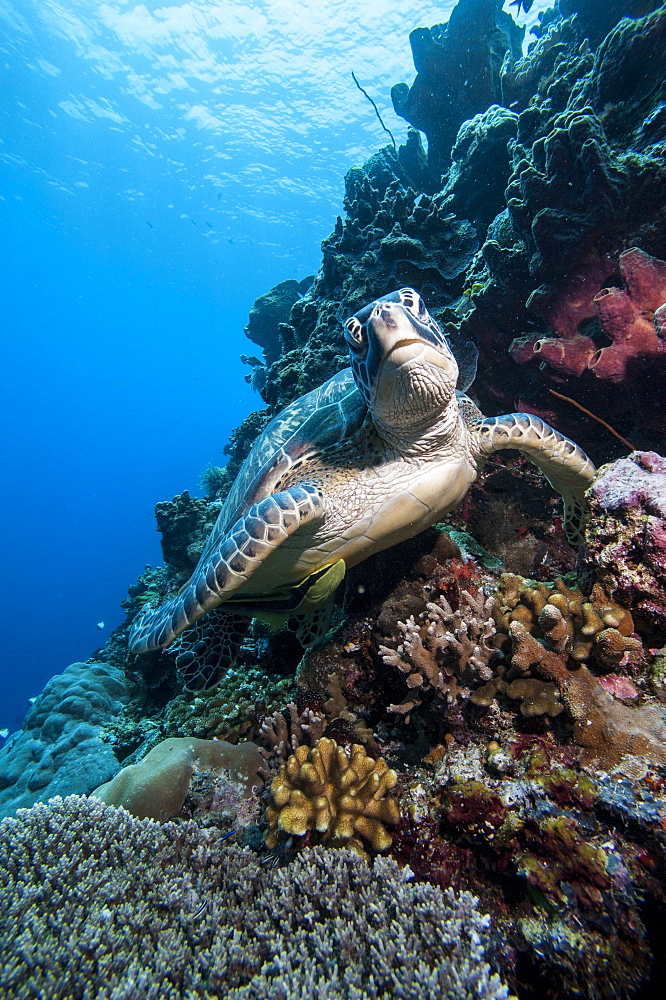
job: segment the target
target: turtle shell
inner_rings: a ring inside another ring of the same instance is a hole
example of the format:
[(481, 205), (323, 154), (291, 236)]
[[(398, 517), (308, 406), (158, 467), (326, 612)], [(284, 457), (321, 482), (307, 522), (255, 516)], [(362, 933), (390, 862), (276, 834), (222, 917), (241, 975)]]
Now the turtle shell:
[(257, 439), (239, 472), (208, 540), (201, 559), (218, 544), (229, 528), (257, 501), (274, 492), (276, 484), (301, 461), (319, 454), (328, 448), (349, 438), (359, 430), (367, 414), (367, 407), (355, 383), (351, 368), (346, 368), (315, 389), (293, 402), (272, 419)]

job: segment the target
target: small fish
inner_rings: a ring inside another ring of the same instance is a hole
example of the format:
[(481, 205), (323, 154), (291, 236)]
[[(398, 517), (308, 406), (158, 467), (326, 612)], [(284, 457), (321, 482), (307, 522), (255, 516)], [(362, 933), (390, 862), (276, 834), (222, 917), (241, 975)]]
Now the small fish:
[(152, 224), (147, 220), (146, 219), (146, 224), (149, 228), (153, 229), (154, 228)]
[(98, 630), (102, 630), (105, 628), (105, 624), (104, 621), (99, 621), (96, 626)]
[(9, 733), (9, 729), (7, 728), (2, 728), (4, 729), (0, 729), (0, 737), (1, 739), (5, 739), (8, 737)]
[(522, 11), (523, 13), (528, 14), (533, 4), (533, 0), (511, 0), (510, 6), (517, 8), (517, 12), (519, 15)]

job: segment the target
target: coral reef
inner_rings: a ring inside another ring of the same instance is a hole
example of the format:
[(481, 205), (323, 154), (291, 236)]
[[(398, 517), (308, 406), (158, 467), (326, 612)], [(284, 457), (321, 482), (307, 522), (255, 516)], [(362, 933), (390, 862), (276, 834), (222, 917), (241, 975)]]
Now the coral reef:
[(496, 631), (493, 622), (493, 600), (480, 594), (475, 597), (463, 590), (463, 601), (455, 612), (444, 595), (436, 603), (428, 602), (424, 625), (418, 626), (413, 616), (398, 625), (404, 637), (396, 651), (381, 644), (378, 650), (386, 665), (396, 667), (405, 674), (409, 693), (400, 705), (388, 705), (388, 711), (404, 716), (407, 721), (412, 710), (422, 703), (424, 696), (431, 694), (450, 702), (470, 694), (467, 685), (489, 680), (493, 673), (489, 664), (497, 655), (491, 641)]
[(205, 772), (212, 772), (217, 775), (225, 771), (243, 787), (246, 795), (251, 795), (254, 788), (263, 785), (261, 774), (265, 761), (257, 746), (252, 743), (242, 743), (237, 746), (218, 740), (202, 740), (190, 737), (166, 739), (155, 746), (139, 763), (126, 766), (109, 781), (96, 788), (91, 794), (110, 805), (121, 806), (140, 819), (148, 818), (163, 821), (176, 816), (180, 813), (188, 793), (193, 776)]
[[(543, 738), (511, 737), (500, 747), (497, 743), (457, 749), (411, 778), (403, 789), (402, 818), (395, 833), (393, 853), (411, 866), (422, 879), (480, 892), (493, 913), (505, 943), (505, 955), (518, 981), (518, 995), (531, 995), (536, 990), (551, 998), (580, 995), (602, 1000), (632, 996), (647, 974), (650, 956), (642, 919), (642, 885), (661, 898), (662, 886), (646, 872), (659, 870), (664, 856), (664, 806), (645, 790), (636, 795), (631, 784), (616, 777), (598, 782), (570, 767), (565, 751)], [(512, 766), (493, 768), (491, 760), (502, 755)], [(648, 842), (650, 849), (637, 847)]]
[(513, 644), (511, 663), (514, 668), (525, 673), (534, 671), (543, 677), (556, 683), (570, 716), (574, 721), (573, 734), (576, 741), (583, 749), (579, 760), (585, 765), (610, 770), (629, 757), (635, 757), (641, 770), (640, 762), (666, 766), (666, 719), (658, 708), (629, 708), (608, 693), (584, 664), (570, 670), (567, 655), (546, 650), (528, 631), (520, 621), (512, 621), (509, 631)]
[(363, 746), (354, 743), (348, 750), (329, 738), (323, 736), (312, 748), (301, 745), (279, 770), (271, 785), (271, 801), (266, 812), (268, 827), (266, 842), (269, 847), (275, 847), (280, 833), (302, 838), (308, 834), (313, 842), (334, 845), (349, 845), (364, 851), (364, 841), (376, 852), (385, 851), (391, 846), (391, 835), (387, 828), (397, 823), (399, 816), (397, 803), (387, 796), (397, 783), (397, 774), (387, 766), (384, 760), (370, 757)]
[(158, 529), (162, 536), (161, 542), (164, 559), (177, 573), (190, 574), (196, 565), (203, 549), (207, 538), (219, 513), (219, 504), (212, 504), (200, 499), (191, 497), (187, 490), (170, 501), (162, 501), (155, 506), (155, 515)]
[(666, 459), (652, 452), (634, 452), (630, 456), (603, 467), (588, 494), (590, 517), (586, 531), (587, 566), (611, 597), (632, 610), (638, 630), (649, 646), (665, 646), (666, 639)]
[[(178, 815), (179, 824), (143, 822), (90, 798), (37, 807), (0, 827), (0, 890), (10, 958), (0, 969), (0, 988), (13, 996), (133, 995), (258, 997), (385, 996), (483, 997), (507, 994), (484, 963), (483, 946), (519, 998), (626, 1000), (662, 996), (666, 965), (660, 943), (666, 908), (666, 462), (657, 452), (666, 448), (666, 167), (664, 157), (666, 7), (650, 0), (562, 0), (540, 15), (529, 50), (499, 0), (461, 0), (445, 25), (416, 29), (411, 38), (418, 79), (393, 90), (395, 108), (428, 137), (427, 155), (415, 130), (398, 149), (387, 146), (345, 176), (344, 211), (322, 247), (322, 267), (314, 279), (284, 281), (254, 303), (246, 333), (264, 355), (248, 357), (249, 381), (266, 403), (231, 434), (228, 466), (204, 472), (206, 502), (183, 494), (158, 509), (167, 566), (143, 573), (124, 605), (130, 622), (145, 603), (160, 603), (178, 591), (250, 446), (277, 410), (349, 364), (339, 317), (403, 284), (415, 285), (446, 330), (458, 357), (471, 340), (480, 354), (471, 397), (488, 414), (519, 410), (536, 413), (578, 441), (602, 464), (621, 454), (616, 432), (642, 449), (603, 467), (590, 491), (586, 543), (579, 556), (565, 543), (560, 508), (542, 476), (519, 457), (494, 456), (450, 520), (349, 570), (325, 641), (309, 650), (269, 642), (255, 625), (241, 638), (237, 664), (211, 692), (182, 693), (177, 669), (226, 655), (215, 618), (204, 619), (176, 648), (138, 660), (126, 655), (127, 622), (74, 680), (83, 694), (70, 703), (64, 683), (36, 701), (25, 730), (0, 753), (0, 801), (10, 809), (58, 791), (88, 791), (133, 764), (110, 784), (135, 784), (149, 766), (159, 815)], [(199, 739), (262, 740), (273, 780), (267, 812), (245, 783), (195, 755)], [(160, 740), (185, 737), (184, 750), (170, 754), (174, 784), (162, 777)], [(408, 863), (416, 877), (377, 856), (372, 869), (338, 843)], [(465, 890), (474, 892), (493, 916), (493, 941)], [(251, 851), (221, 842), (230, 825)]]
[(0, 750), (0, 816), (10, 815), (17, 809), (54, 796), (90, 792), (99, 784), (110, 779), (121, 767), (111, 745), (105, 738), (105, 728), (120, 715), (129, 698), (128, 686), (123, 671), (109, 664), (101, 663), (74, 663), (61, 673), (51, 678), (28, 712), (21, 731), (10, 738)]
[(264, 363), (269, 364), (276, 360), (282, 349), (279, 338), (279, 325), (288, 321), (292, 307), (302, 293), (298, 282), (292, 279), (281, 282), (266, 293), (257, 298), (250, 310), (245, 334), (253, 343), (261, 347), (263, 351)]
[(509, 635), (511, 622), (518, 621), (550, 649), (569, 655), (577, 662), (586, 662), (592, 659), (600, 666), (607, 668), (628, 662), (629, 654), (638, 655), (642, 650), (641, 640), (634, 635), (634, 623), (629, 611), (611, 599), (599, 583), (595, 583), (587, 600), (578, 587), (569, 588), (563, 578), (557, 577), (552, 585), (534, 582), (506, 572), (501, 577), (494, 605), (494, 618), (500, 638)]
[(398, 979), (403, 996), (416, 999), (424, 993), (452, 1000), (506, 1000), (509, 992), (487, 963), (491, 945), (490, 917), (482, 916), (472, 895), (415, 883), (410, 872), (389, 860), (377, 859), (372, 869), (352, 851), (316, 849), (302, 853), (285, 869), (265, 870), (252, 853), (224, 842), (216, 830), (201, 830), (194, 822), (158, 824), (92, 800), (73, 796), (26, 810), (0, 824), (0, 907), (2, 912), (0, 992), (17, 1000), (40, 996), (55, 1000), (94, 995), (102, 1000), (158, 995), (166, 1000), (221, 996), (237, 1000), (271, 996), (300, 1000), (320, 994), (338, 1000), (354, 995), (359, 1000), (379, 1000), (392, 992)]

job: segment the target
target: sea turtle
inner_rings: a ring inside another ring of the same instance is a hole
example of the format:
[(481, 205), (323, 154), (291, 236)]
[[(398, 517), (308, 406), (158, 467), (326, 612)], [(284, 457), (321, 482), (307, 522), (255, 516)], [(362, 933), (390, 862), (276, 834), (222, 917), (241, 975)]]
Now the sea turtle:
[(585, 492), (596, 474), (592, 462), (577, 445), (534, 415), (520, 412), (486, 419), (458, 385), (459, 367), (445, 337), (415, 290), (406, 287), (369, 303), (344, 324), (352, 365), (287, 407), (269, 423), (252, 448), (235, 481), (192, 576), (180, 593), (159, 607), (147, 607), (133, 624), (128, 645), (136, 653), (167, 646), (201, 617), (224, 604), (219, 629), (225, 636), (221, 656), (209, 667), (191, 656), (182, 673), (189, 689), (212, 686), (235, 655), (251, 617), (261, 618), (275, 626), (296, 618), (304, 619), (326, 605), (350, 566), (431, 526), (460, 503), (490, 454), (508, 447), (528, 455), (564, 499), (566, 533), (573, 544), (581, 543)]

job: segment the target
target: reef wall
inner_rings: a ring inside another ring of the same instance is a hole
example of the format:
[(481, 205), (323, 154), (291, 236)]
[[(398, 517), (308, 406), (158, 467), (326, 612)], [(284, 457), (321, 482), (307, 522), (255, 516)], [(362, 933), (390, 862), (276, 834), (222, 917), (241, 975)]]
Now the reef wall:
[[(414, 996), (507, 996), (606, 1000), (663, 997), (666, 973), (661, 941), (666, 909), (666, 478), (666, 255), (666, 6), (649, 0), (563, 0), (542, 14), (525, 56), (521, 29), (497, 0), (460, 0), (447, 23), (414, 30), (411, 37), (416, 79), (393, 87), (393, 108), (412, 125), (405, 145), (385, 147), (345, 176), (344, 212), (323, 244), (321, 270), (299, 282), (291, 276), (256, 300), (246, 330), (253, 347), (248, 378), (265, 403), (232, 433), (228, 466), (204, 471), (205, 499), (182, 494), (156, 508), (166, 565), (142, 573), (124, 604), (128, 619), (88, 664), (71, 667), (38, 698), (22, 731), (0, 755), (0, 802), (5, 813), (56, 794), (93, 792), (136, 817), (91, 799), (59, 799), (4, 821), (3, 834), (10, 876), (0, 886), (9, 926), (5, 983), (24, 982), (23, 920), (41, 929), (48, 919), (25, 859), (37, 834), (40, 861), (67, 914), (79, 905), (58, 865), (56, 835), (92, 853), (88, 882), (123, 894), (139, 849), (158, 849), (145, 899), (131, 893), (119, 924), (127, 936), (153, 925), (167, 933), (184, 978), (174, 983), (169, 960), (150, 948), (140, 971), (175, 997), (199, 988), (205, 962), (220, 961), (219, 987), (244, 997), (274, 987), (288, 1000), (318, 991), (320, 967), (345, 945), (367, 979), (367, 948), (378, 948), (371, 907), (389, 907), (405, 945), (401, 971)], [(225, 497), (255, 438), (274, 413), (349, 364), (340, 321), (378, 296), (405, 285), (415, 286), (461, 356), (471, 341), (479, 352), (477, 378), (468, 393), (488, 416), (518, 409), (540, 415), (583, 445), (602, 468), (587, 495), (590, 513), (580, 553), (566, 544), (560, 505), (545, 479), (523, 458), (495, 457), (449, 520), (366, 561), (346, 575), (327, 636), (303, 647), (288, 629), (273, 635), (256, 622), (241, 640), (237, 662), (210, 691), (184, 691), (178, 658), (214, 665), (227, 636), (212, 611), (164, 652), (128, 655), (127, 629), (146, 603), (162, 604), (187, 581)], [(82, 945), (70, 963), (61, 917), (30, 945), (39, 961), (30, 973), (38, 984), (91, 982), (90, 934), (103, 943), (100, 962), (110, 963), (109, 906), (79, 928)], [(211, 872), (212, 858), (249, 906), (245, 960), (218, 933), (238, 927), (237, 901)], [(475, 947), (451, 937), (463, 910), (480, 933)], [(294, 900), (295, 930), (275, 908), (276, 894)], [(335, 889), (370, 902), (368, 914), (339, 903)], [(392, 951), (376, 972), (380, 986), (401, 966)], [(122, 874), (109, 876), (105, 850), (110, 843), (122, 861)], [(119, 951), (121, 968), (134, 961), (130, 943)], [(404, 879), (395, 864), (408, 865), (415, 880)], [(221, 845), (233, 835), (246, 850)], [(414, 925), (412, 907), (430, 916)], [(364, 860), (335, 850), (353, 846)]]

